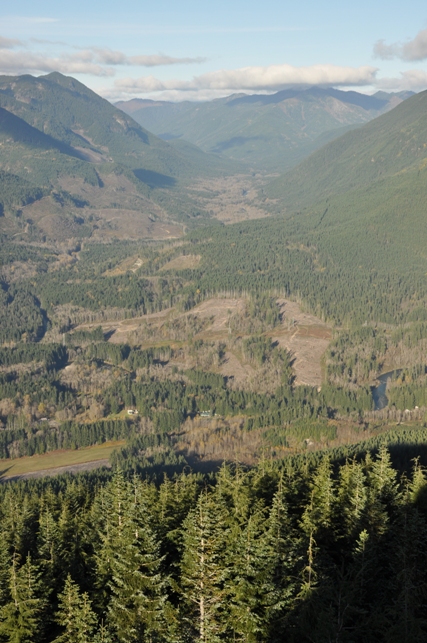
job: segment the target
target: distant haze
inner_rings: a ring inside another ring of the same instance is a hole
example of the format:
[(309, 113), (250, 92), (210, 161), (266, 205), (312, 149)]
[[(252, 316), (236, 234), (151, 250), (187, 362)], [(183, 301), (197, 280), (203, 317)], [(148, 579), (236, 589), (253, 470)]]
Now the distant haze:
[(203, 151), (222, 155), (232, 160), (246, 163), (262, 172), (282, 172), (291, 168), (321, 146), (349, 130), (360, 126), (394, 107), (412, 93), (406, 92), (391, 94), (382, 91), (372, 96), (357, 92), (315, 87), (304, 89), (298, 87), (267, 95), (238, 93), (225, 98), (202, 103), (189, 101), (178, 103), (137, 99), (119, 102), (115, 105), (130, 115), (145, 128), (166, 140), (184, 139), (200, 147)]

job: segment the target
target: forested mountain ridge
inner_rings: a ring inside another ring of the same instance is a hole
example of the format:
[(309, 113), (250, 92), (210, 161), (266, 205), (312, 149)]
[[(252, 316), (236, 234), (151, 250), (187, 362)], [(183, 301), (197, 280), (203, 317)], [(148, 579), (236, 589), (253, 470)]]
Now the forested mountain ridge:
[[(132, 119), (74, 79), (53, 73), (43, 77), (0, 77), (0, 169), (5, 177), (0, 196), (1, 209), (9, 217), (1, 221), (2, 231), (7, 234), (28, 233), (30, 225), (33, 238), (59, 240), (70, 238), (86, 238), (95, 233), (99, 236), (114, 234), (114, 224), (124, 235), (134, 228), (134, 236), (154, 235), (150, 228), (157, 221), (184, 220), (191, 224), (192, 218), (210, 216), (188, 193), (187, 185), (197, 177), (218, 177), (236, 169), (228, 162), (206, 154), (189, 144), (176, 149), (145, 130)], [(30, 208), (22, 215), (21, 208), (44, 197), (43, 203)], [(123, 221), (127, 218), (132, 220), (131, 226)], [(139, 218), (143, 221), (140, 225), (135, 220)], [(108, 224), (112, 219), (118, 223)]]
[(405, 92), (393, 95), (369, 96), (352, 91), (347, 92), (313, 87), (308, 89), (287, 89), (272, 95), (251, 95), (239, 94), (211, 101), (198, 103), (187, 102), (174, 104), (162, 101), (139, 100), (123, 101), (116, 104), (146, 128), (167, 140), (182, 138), (196, 144), (204, 150), (244, 162), (260, 171), (277, 172), (293, 167), (314, 150), (349, 128), (357, 127), (393, 107), (409, 95)]
[(296, 168), (276, 179), (264, 190), (268, 196), (280, 199), (281, 206), (299, 208), (322, 200), (328, 197), (343, 194), (359, 188), (368, 189), (372, 184), (393, 177), (394, 182), (406, 181), (401, 175), (413, 172), (417, 175), (424, 170), (427, 153), (427, 92), (424, 91), (409, 98), (392, 110), (352, 132), (347, 133), (318, 150)]
[(54, 72), (43, 77), (36, 78), (29, 76), (10, 77), (4, 76), (0, 78), (0, 105), (45, 134), (76, 149), (93, 153), (98, 157), (93, 161), (121, 163), (132, 169), (148, 170), (176, 178), (195, 171), (196, 167), (166, 143), (141, 127), (131, 118), (115, 108), (107, 101), (75, 79)]

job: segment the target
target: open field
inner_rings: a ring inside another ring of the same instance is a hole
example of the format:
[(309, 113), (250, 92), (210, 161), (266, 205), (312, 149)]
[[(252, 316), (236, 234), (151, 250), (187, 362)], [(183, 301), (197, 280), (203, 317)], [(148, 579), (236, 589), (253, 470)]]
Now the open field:
[(192, 269), (198, 266), (199, 262), (200, 264), (201, 256), (199, 255), (183, 255), (173, 259), (159, 269), (162, 271), (173, 270), (179, 270)]
[(37, 455), (10, 460), (6, 459), (0, 460), (0, 479), (6, 479), (11, 477), (22, 476), (30, 474), (49, 475), (49, 471), (56, 473), (61, 473), (71, 469), (76, 470), (83, 470), (88, 468), (88, 465), (93, 463), (96, 466), (101, 466), (106, 464), (111, 453), (117, 448), (124, 444), (124, 440), (121, 441), (107, 442), (100, 445), (74, 450), (63, 450), (51, 452), (41, 455)]
[(130, 256), (113, 268), (108, 270), (103, 275), (108, 277), (122, 275), (127, 273), (128, 271), (135, 272), (143, 265), (144, 261), (137, 256)]

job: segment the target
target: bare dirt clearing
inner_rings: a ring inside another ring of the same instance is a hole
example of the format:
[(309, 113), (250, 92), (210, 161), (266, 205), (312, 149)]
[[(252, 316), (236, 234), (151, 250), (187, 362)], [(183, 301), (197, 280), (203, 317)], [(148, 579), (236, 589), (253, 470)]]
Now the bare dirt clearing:
[(220, 333), (222, 337), (229, 334), (228, 325), (229, 319), (232, 314), (238, 313), (243, 314), (245, 307), (245, 298), (214, 298), (203, 302), (191, 310), (189, 314), (193, 314), (198, 316), (203, 319), (213, 317), (212, 324), (204, 331), (203, 336)]
[(159, 206), (147, 197), (137, 191), (136, 187), (127, 177), (111, 173), (103, 176), (103, 188), (87, 183), (75, 177), (63, 177), (60, 181), (61, 188), (71, 193), (82, 201), (81, 207), (77, 207), (70, 201), (58, 199), (48, 196), (24, 207), (25, 218), (30, 219), (46, 234), (53, 239), (61, 241), (82, 236), (82, 224), (84, 220), (85, 236), (90, 233), (92, 238), (97, 240), (120, 239), (168, 239), (181, 237), (183, 233), (183, 226), (170, 220), (170, 216)]
[(107, 238), (130, 239), (135, 240), (143, 238), (158, 239), (160, 240), (179, 237), (183, 235), (182, 225), (155, 219), (151, 216), (150, 212), (121, 209), (102, 209), (94, 211), (94, 215), (104, 222), (93, 234), (94, 239), (99, 238), (103, 240)]
[(323, 379), (321, 361), (324, 354), (329, 344), (331, 335), (327, 338), (320, 338), (317, 331), (308, 327), (299, 327), (292, 335), (288, 332), (281, 334), (276, 334), (272, 337), (282, 348), (286, 348), (295, 358), (293, 366), (296, 378), (295, 385), (321, 386)]
[(104, 272), (104, 276), (116, 276), (126, 274), (128, 271), (135, 272), (143, 265), (144, 261), (136, 255), (127, 258), (122, 262), (113, 268)]
[(192, 269), (198, 266), (199, 262), (200, 264), (201, 256), (199, 255), (182, 255), (171, 260), (160, 268), (161, 271), (174, 270), (179, 270)]
[[(173, 308), (156, 313), (118, 322), (114, 321), (102, 324), (104, 332), (112, 332), (109, 342), (116, 343), (140, 343), (145, 347), (165, 344), (184, 345), (190, 337), (186, 332), (185, 320), (191, 317), (202, 322), (202, 331), (194, 333), (193, 339), (201, 339), (206, 342), (227, 342), (236, 337), (236, 331), (230, 332), (230, 320), (234, 315), (244, 315), (246, 300), (242, 298), (224, 298), (217, 297), (203, 302), (186, 313), (179, 314)], [(332, 329), (315, 316), (303, 311), (298, 303), (278, 298), (282, 319), (281, 324), (266, 334), (281, 347), (287, 349), (294, 358), (295, 383), (299, 385), (320, 386), (323, 380), (322, 367), (322, 358), (332, 337)], [(231, 350), (227, 350), (216, 370), (233, 379), (236, 386), (255, 381), (255, 371), (253, 367), (245, 363)], [(181, 335), (177, 334), (176, 327), (181, 322)], [(87, 328), (97, 324), (83, 326)]]
[[(145, 326), (149, 326), (153, 328), (160, 327), (166, 320), (173, 309), (168, 309), (155, 313), (117, 322), (110, 322), (102, 325), (103, 332), (108, 332), (112, 334), (109, 340), (112, 343), (133, 343), (132, 336)], [(96, 325), (92, 325), (94, 328)]]
[(322, 358), (330, 342), (332, 335), (332, 329), (312, 314), (303, 312), (297, 303), (283, 299), (277, 300), (281, 308), (282, 320), (282, 326), (269, 333), (273, 340), (277, 341), (282, 348), (286, 348), (295, 358), (293, 366), (296, 377), (295, 385), (321, 386), (322, 382)]
[(225, 223), (233, 223), (245, 220), (261, 218), (268, 216), (267, 212), (260, 207), (258, 200), (258, 190), (267, 180), (262, 176), (235, 175), (227, 177), (212, 179), (201, 179), (195, 182), (192, 187), (193, 194), (200, 202), (202, 207), (213, 212), (213, 216)]

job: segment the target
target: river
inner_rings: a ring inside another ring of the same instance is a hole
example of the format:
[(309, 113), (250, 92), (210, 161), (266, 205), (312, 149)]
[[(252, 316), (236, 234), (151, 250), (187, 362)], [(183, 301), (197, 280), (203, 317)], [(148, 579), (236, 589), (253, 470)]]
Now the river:
[(386, 395), (386, 389), (388, 381), (394, 377), (399, 375), (402, 371), (402, 369), (397, 369), (382, 374), (377, 378), (379, 382), (378, 386), (371, 387), (375, 410), (380, 410), (384, 408), (388, 405), (388, 399)]

